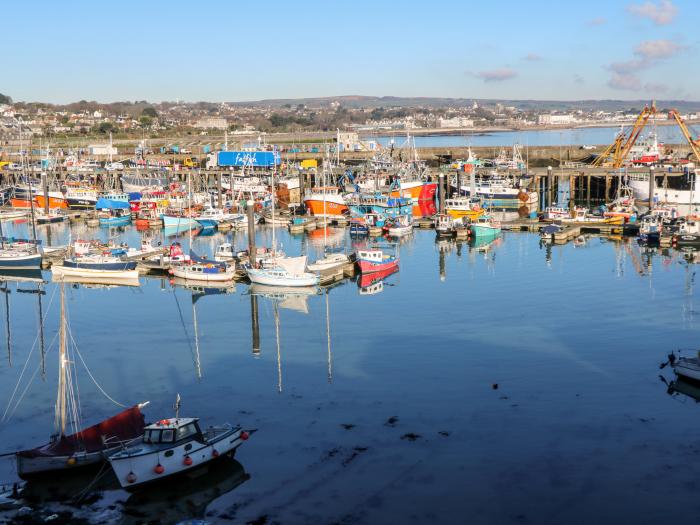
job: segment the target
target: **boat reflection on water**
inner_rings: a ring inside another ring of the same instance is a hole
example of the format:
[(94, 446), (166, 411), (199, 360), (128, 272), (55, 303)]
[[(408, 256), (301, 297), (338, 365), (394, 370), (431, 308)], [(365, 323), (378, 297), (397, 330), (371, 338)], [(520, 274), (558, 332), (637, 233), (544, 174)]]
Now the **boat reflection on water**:
[(106, 276), (105, 277), (99, 276), (73, 276), (60, 273), (52, 272), (52, 282), (59, 283), (69, 283), (93, 288), (102, 287), (107, 288), (123, 286), (130, 287), (136, 287), (140, 286), (140, 281), (138, 277), (132, 278), (117, 278)]
[(208, 506), (216, 499), (232, 491), (249, 479), (250, 476), (239, 462), (231, 458), (223, 457), (198, 470), (192, 471), (188, 476), (173, 480), (131, 495), (124, 504), (122, 524), (135, 524), (148, 523), (173, 524), (204, 519)]
[[(282, 365), (280, 335), (280, 322), (279, 309), (283, 308), (308, 315), (308, 298), (319, 294), (319, 290), (316, 286), (308, 287), (283, 287), (255, 284), (251, 284), (248, 292), (253, 298), (263, 297), (272, 301), (275, 324), (276, 351), (277, 357), (278, 379), (277, 390), (281, 393), (283, 389), (282, 377)], [(258, 312), (257, 300), (251, 300), (253, 332), (253, 352), (256, 357), (260, 355)]]
[(689, 397), (698, 402), (700, 402), (700, 383), (687, 379), (681, 377), (677, 377), (669, 383), (661, 376), (662, 381), (667, 385), (667, 393), (672, 396), (679, 394)]
[(42, 272), (40, 269), (32, 269), (14, 270), (4, 269), (0, 271), (0, 282), (25, 282), (42, 283), (44, 282)]
[[(234, 490), (250, 478), (241, 463), (227, 456), (223, 456), (218, 459), (184, 475), (143, 489), (133, 494), (123, 503), (121, 524), (135, 524), (148, 523), (171, 524), (180, 523), (184, 520), (204, 519), (208, 507), (214, 500)], [(33, 479), (18, 488), (19, 502), (24, 505), (44, 505), (54, 503), (77, 505), (87, 501), (93, 501), (107, 491), (115, 491), (121, 489), (112, 469), (106, 469), (97, 476), (92, 472), (75, 471), (57, 478), (48, 476)]]
[(361, 274), (358, 278), (359, 295), (374, 295), (383, 291), (385, 279), (398, 272), (398, 267), (392, 267), (384, 270), (367, 274)]
[(171, 286), (178, 287), (191, 291), (193, 295), (193, 300), (195, 301), (204, 296), (213, 295), (217, 295), (235, 293), (235, 284), (233, 281), (229, 282), (204, 282), (200, 283), (191, 280), (178, 277), (175, 277), (170, 280)]

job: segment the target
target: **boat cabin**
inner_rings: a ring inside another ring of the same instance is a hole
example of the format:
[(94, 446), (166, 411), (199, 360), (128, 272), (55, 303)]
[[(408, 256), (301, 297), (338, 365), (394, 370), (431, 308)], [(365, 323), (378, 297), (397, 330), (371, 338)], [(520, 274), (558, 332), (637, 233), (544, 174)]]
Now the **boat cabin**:
[(357, 252), (358, 259), (364, 260), (370, 262), (381, 263), (390, 258), (390, 256), (385, 254), (380, 250), (361, 250)]
[(170, 418), (148, 425), (144, 429), (143, 442), (150, 444), (172, 444), (187, 439), (196, 439), (203, 442), (203, 436), (198, 424), (198, 418)]

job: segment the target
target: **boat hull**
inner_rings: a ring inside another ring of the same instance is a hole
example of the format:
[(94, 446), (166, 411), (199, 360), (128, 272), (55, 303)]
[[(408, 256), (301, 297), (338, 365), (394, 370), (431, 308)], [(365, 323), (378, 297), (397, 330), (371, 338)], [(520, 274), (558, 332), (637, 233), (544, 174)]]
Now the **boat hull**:
[(413, 201), (430, 200), (434, 200), (437, 188), (437, 183), (433, 182), (407, 182), (401, 184), (400, 190), (395, 190), (390, 193), (390, 196), (395, 197), (410, 197)]
[(330, 200), (326, 200), (325, 205), (325, 213), (324, 210), (324, 202), (322, 199), (312, 198), (308, 198), (303, 201), (307, 210), (311, 215), (316, 216), (336, 217), (343, 216), (348, 214), (348, 206), (343, 202), (335, 202)]
[(700, 365), (696, 359), (680, 357), (672, 366), (674, 371), (679, 376), (691, 379), (695, 381), (700, 381)]
[[(29, 480), (59, 472), (63, 474), (97, 467), (105, 462), (108, 451), (100, 451), (102, 452), (84, 453), (79, 453), (68, 456), (42, 456), (31, 458), (23, 457), (16, 454), (17, 475), (24, 480)], [(114, 451), (118, 450), (118, 447), (111, 450)]]
[(251, 283), (256, 284), (271, 286), (296, 287), (308, 287), (318, 285), (319, 279), (317, 275), (309, 273), (292, 279), (280, 278), (271, 276), (263, 270), (249, 269), (247, 273)]
[(164, 215), (160, 218), (162, 218), (163, 226), (167, 228), (190, 229), (197, 228), (200, 226), (196, 219), (188, 217), (180, 217), (174, 216)]
[(357, 262), (361, 272), (361, 273), (365, 274), (377, 272), (387, 272), (394, 269), (398, 268), (399, 260), (397, 259), (390, 261), (382, 263), (378, 263), (361, 259)]
[[(140, 453), (137, 447), (131, 455), (125, 452), (116, 454), (110, 457), (109, 461), (122, 488), (129, 491), (137, 490), (145, 486), (200, 467), (222, 456), (235, 454), (236, 449), (244, 442), (241, 428), (232, 429), (208, 440), (204, 444), (194, 441), (187, 441), (180, 444), (175, 443), (172, 447), (155, 452), (146, 452)], [(161, 474), (156, 474), (155, 469), (159, 464), (164, 468)], [(186, 465), (184, 461), (186, 457), (191, 459), (190, 465)], [(184, 448), (189, 445), (190, 449)]]
[(481, 238), (497, 237), (501, 232), (500, 228), (487, 227), (487, 226), (473, 224), (469, 226), (472, 237)]
[(195, 272), (188, 268), (180, 267), (173, 267), (170, 272), (173, 276), (187, 281), (208, 282), (224, 282), (233, 280), (235, 276), (235, 271), (229, 270), (222, 272), (211, 273), (201, 272)]
[[(138, 281), (139, 273), (135, 268), (136, 262), (134, 262), (134, 269), (114, 270), (95, 269), (77, 266), (66, 266), (64, 260), (64, 265), (55, 265), (51, 267), (52, 272), (59, 276), (66, 275), (64, 276), (83, 278), (88, 282), (94, 282), (98, 283), (106, 281), (122, 280), (129, 281)], [(95, 281), (89, 281), (91, 279), (98, 279)]]
[(0, 269), (10, 269), (14, 270), (25, 269), (41, 269), (42, 255), (38, 253), (34, 254), (30, 254), (4, 257), (0, 255)]

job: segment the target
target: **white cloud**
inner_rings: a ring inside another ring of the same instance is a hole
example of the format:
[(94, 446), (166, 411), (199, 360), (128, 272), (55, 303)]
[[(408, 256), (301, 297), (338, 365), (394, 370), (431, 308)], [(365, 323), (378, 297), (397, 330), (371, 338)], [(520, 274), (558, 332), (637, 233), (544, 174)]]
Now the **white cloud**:
[[(612, 71), (612, 75), (608, 82), (609, 86), (615, 89), (628, 90), (638, 90), (642, 88), (642, 83), (638, 76), (640, 71), (650, 68), (682, 51), (685, 47), (668, 40), (651, 40), (644, 41), (637, 45), (634, 51), (635, 58), (625, 61), (611, 63), (607, 68)], [(646, 84), (645, 88), (649, 86), (659, 87), (659, 84)]]
[(541, 56), (535, 53), (531, 52), (532, 53), (528, 53), (524, 58), (523, 56), (523, 60), (530, 61), (538, 61), (543, 60)]
[(486, 82), (498, 82), (508, 80), (513, 78), (517, 76), (517, 72), (510, 68), (505, 67), (492, 70), (483, 71), (476, 73), (476, 76), (480, 78)]
[(611, 77), (608, 82), (608, 86), (614, 89), (621, 90), (638, 91), (641, 87), (641, 81), (637, 76), (633, 74), (614, 73)]
[(671, 0), (661, 0), (658, 4), (648, 1), (642, 4), (633, 4), (628, 6), (627, 9), (630, 13), (638, 17), (647, 18), (652, 21), (657, 25), (667, 25), (671, 23), (678, 13), (678, 10)]
[(574, 83), (580, 85), (585, 84), (585, 80), (582, 76), (578, 74), (574, 74), (573, 79)]
[(683, 49), (684, 47), (669, 40), (652, 40), (642, 42), (636, 47), (634, 53), (646, 60), (664, 59), (672, 56)]
[(644, 86), (644, 90), (651, 93), (657, 94), (666, 93), (669, 89), (668, 85), (660, 83), (646, 83)]

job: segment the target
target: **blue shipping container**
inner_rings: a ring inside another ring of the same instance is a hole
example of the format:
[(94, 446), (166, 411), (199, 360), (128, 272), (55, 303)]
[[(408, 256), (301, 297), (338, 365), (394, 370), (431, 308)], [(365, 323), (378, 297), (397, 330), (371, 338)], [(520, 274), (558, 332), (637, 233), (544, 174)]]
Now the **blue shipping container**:
[(280, 157), (273, 152), (267, 151), (256, 151), (252, 152), (242, 151), (219, 151), (217, 160), (219, 166), (241, 166), (268, 167), (280, 164)]

